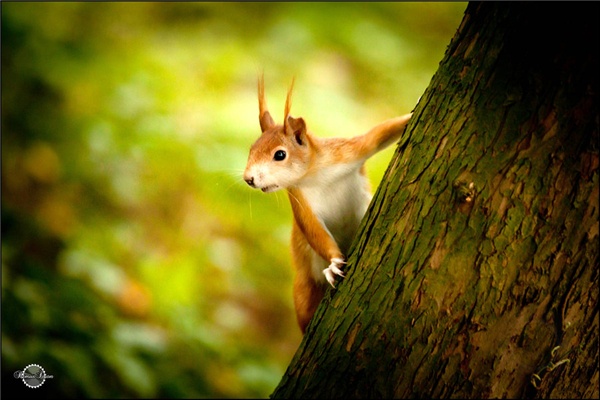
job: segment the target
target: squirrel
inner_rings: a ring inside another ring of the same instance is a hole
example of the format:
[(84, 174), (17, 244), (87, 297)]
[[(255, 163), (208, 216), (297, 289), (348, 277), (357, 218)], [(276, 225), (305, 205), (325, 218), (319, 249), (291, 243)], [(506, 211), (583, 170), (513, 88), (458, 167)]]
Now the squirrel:
[(372, 198), (364, 164), (367, 159), (399, 139), (413, 113), (383, 121), (363, 135), (349, 138), (321, 138), (309, 133), (303, 117), (295, 118), (290, 115), (293, 79), (287, 94), (283, 125), (276, 124), (268, 110), (264, 94), (264, 79), (261, 75), (258, 80), (259, 120), (262, 134), (251, 147), (243, 178), (248, 185), (267, 193), (286, 188), (294, 217), (291, 238), (292, 261), (295, 271), (293, 286), (293, 297), (298, 324), (303, 334), (325, 292), (328, 283), (335, 288), (336, 276), (344, 278), (345, 274), (342, 269), (346, 263), (345, 258), (362, 219)]

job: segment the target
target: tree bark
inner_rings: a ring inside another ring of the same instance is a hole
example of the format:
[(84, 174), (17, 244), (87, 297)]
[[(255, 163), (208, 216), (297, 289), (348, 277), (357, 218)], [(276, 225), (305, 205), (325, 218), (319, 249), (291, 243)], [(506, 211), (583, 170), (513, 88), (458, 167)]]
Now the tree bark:
[(397, 398), (420, 397), (497, 398), (538, 397), (599, 398), (598, 293), (599, 242), (598, 69), (598, 4), (585, 3), (509, 3), (469, 3), (463, 20), (426, 92), (422, 97), (366, 215), (350, 253), (347, 278), (325, 296), (273, 398), (356, 397)]

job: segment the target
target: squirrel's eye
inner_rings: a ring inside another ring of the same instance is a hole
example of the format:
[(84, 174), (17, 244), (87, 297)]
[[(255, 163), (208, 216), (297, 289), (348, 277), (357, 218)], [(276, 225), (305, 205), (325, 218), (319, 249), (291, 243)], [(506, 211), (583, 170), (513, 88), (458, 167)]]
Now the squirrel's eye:
[(285, 159), (286, 157), (286, 152), (282, 150), (279, 150), (275, 152), (274, 157), (273, 157), (275, 161), (281, 161)]

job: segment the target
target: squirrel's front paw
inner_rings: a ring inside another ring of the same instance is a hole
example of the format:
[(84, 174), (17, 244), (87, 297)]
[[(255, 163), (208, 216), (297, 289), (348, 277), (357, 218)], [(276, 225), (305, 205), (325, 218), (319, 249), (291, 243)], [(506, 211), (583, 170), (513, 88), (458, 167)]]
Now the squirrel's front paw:
[(343, 279), (345, 276), (344, 272), (339, 268), (346, 263), (343, 259), (339, 258), (332, 258), (331, 263), (327, 268), (323, 270), (323, 272), (327, 280), (331, 285), (331, 286), (335, 288), (335, 275), (341, 276)]

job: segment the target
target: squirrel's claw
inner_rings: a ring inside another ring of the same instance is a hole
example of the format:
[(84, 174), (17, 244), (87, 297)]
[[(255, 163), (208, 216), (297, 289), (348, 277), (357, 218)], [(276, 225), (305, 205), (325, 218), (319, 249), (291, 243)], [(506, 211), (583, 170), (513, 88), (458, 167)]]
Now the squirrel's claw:
[(335, 276), (337, 275), (343, 278), (345, 277), (345, 273), (339, 268), (346, 263), (343, 259), (339, 258), (332, 258), (331, 263), (327, 268), (323, 270), (323, 272), (327, 280), (332, 287), (335, 288)]

